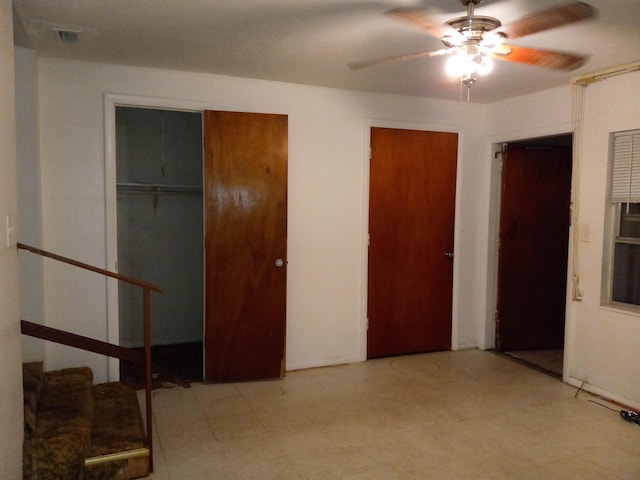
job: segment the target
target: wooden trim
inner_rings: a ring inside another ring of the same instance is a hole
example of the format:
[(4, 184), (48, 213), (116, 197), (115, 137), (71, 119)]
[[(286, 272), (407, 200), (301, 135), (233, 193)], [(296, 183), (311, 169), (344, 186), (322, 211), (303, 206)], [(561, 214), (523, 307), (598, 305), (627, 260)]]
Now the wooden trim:
[(91, 338), (71, 333), (50, 327), (22, 320), (21, 321), (21, 333), (27, 335), (45, 340), (54, 342), (119, 359), (125, 361), (138, 365), (145, 365), (145, 356), (141, 353), (135, 350), (101, 341)]

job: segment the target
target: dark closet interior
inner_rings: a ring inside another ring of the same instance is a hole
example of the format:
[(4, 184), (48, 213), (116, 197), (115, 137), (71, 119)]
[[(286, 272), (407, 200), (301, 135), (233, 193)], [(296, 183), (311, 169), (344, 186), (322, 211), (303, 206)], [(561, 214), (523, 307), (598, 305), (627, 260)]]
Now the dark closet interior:
[[(203, 161), (201, 113), (132, 107), (116, 107), (116, 161), (118, 272), (160, 285), (165, 289), (162, 294), (152, 296), (152, 350), (154, 382), (158, 384), (178, 384), (202, 379), (203, 305)], [(120, 345), (143, 349), (142, 298), (141, 292), (121, 282), (118, 291)], [(120, 378), (126, 383), (139, 385), (143, 379), (143, 372), (121, 361)]]

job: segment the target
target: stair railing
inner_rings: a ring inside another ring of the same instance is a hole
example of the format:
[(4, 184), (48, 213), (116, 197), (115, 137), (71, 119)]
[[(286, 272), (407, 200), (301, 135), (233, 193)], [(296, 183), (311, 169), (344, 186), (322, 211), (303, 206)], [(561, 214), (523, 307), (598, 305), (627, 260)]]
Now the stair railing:
[(51, 259), (87, 270), (137, 286), (143, 289), (144, 341), (144, 356), (135, 350), (90, 338), (38, 324), (21, 320), (21, 333), (31, 336), (112, 357), (139, 365), (144, 363), (145, 371), (146, 434), (149, 451), (149, 469), (153, 473), (153, 440), (152, 417), (152, 374), (151, 351), (151, 292), (163, 293), (163, 287), (113, 272), (68, 258), (34, 247), (18, 242), (17, 248)]

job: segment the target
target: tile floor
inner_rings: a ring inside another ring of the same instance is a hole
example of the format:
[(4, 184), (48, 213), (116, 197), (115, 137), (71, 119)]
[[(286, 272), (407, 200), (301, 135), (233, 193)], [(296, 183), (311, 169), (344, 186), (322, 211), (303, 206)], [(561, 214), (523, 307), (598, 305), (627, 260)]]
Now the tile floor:
[(151, 480), (202, 479), (318, 480), (323, 479), (546, 479), (640, 479), (640, 427), (623, 421), (618, 413), (590, 402), (596, 398), (569, 386), (556, 379), (496, 354), (475, 350), (406, 356), (374, 360), (358, 364), (291, 372), (282, 380), (220, 385), (194, 384), (190, 387), (154, 390), (155, 470)]

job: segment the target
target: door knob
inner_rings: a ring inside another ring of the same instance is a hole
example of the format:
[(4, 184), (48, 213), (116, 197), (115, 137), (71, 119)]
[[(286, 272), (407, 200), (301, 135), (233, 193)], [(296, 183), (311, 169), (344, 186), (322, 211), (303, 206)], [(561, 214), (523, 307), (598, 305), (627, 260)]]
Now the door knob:
[(279, 258), (275, 260), (275, 266), (278, 267), (278, 268), (283, 266), (284, 264), (284, 263), (283, 259)]
[(444, 253), (444, 256), (450, 259), (453, 259), (454, 257), (454, 253), (450, 251), (448, 251)]

